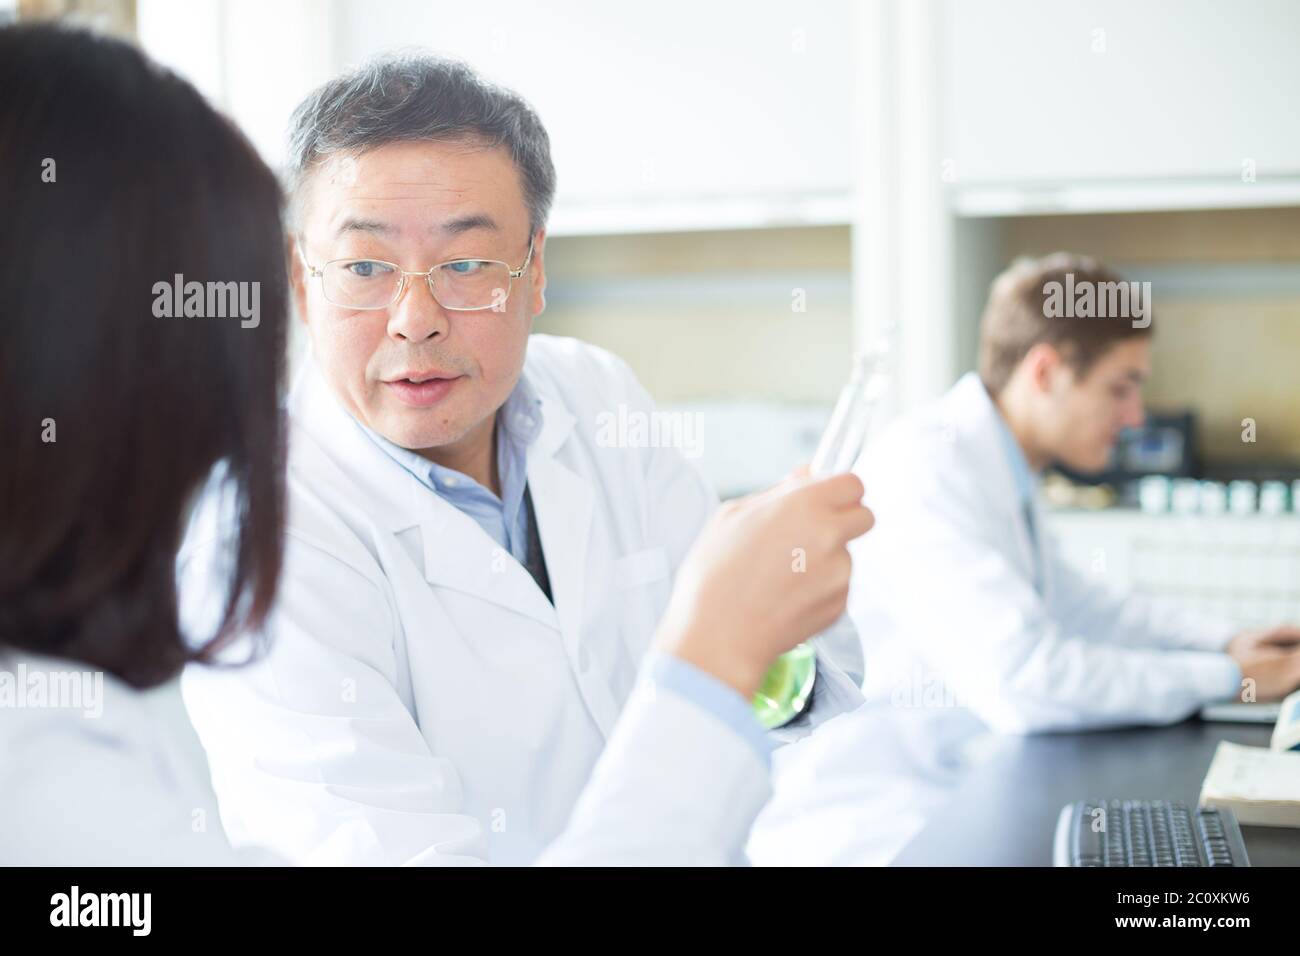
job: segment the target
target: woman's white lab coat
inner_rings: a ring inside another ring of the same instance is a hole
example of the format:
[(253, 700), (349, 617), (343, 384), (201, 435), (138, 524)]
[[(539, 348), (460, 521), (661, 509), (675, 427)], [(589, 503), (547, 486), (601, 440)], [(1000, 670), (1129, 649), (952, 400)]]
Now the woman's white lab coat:
[[(7, 865), (121, 866), (274, 864), (286, 861), (253, 846), (234, 851), (221, 828), (202, 750), (183, 710), (178, 679), (145, 692), (101, 673), (99, 693), (75, 706), (52, 706), (57, 700), (43, 693), (38, 701), (29, 688), (89, 671), (84, 664), (26, 654), (0, 655), (0, 677), (22, 696), (22, 707), (7, 701), (0, 732), (0, 861)], [(754, 817), (770, 793), (767, 769), (749, 743), (706, 711), (666, 689), (653, 692), (643, 683), (628, 705), (568, 828), (539, 862), (558, 865), (672, 864), (709, 865), (735, 862)], [(411, 859), (414, 864), (441, 862), (437, 846)]]

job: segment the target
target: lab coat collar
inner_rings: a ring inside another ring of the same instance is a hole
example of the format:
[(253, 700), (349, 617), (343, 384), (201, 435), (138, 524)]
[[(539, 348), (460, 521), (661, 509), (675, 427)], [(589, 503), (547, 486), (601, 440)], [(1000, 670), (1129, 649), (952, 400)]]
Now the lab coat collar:
[[(574, 430), (575, 417), (553, 391), (529, 381), (541, 404), (543, 428), (528, 452), (528, 477), (556, 605), (548, 601), (526, 569), (501, 548), (473, 519), (432, 492), (370, 439), (362, 427), (339, 403), (310, 355), (296, 380), (288, 402), (293, 423), (317, 445), (358, 491), (357, 504), (378, 527), (396, 536), (419, 527), (424, 578), (432, 585), (456, 589), (522, 613), (552, 627), (579, 623), (587, 545), (592, 513), (590, 482), (561, 464), (556, 457)], [(454, 541), (454, 554), (447, 546)]]
[(981, 486), (994, 489), (991, 506), (1013, 513), (1019, 510), (1017, 484), (1012, 465), (1005, 454), (1000, 413), (976, 372), (967, 372), (942, 399), (942, 417), (945, 427), (953, 429), (954, 437), (967, 443), (972, 453), (973, 462), (982, 474), (978, 476)]
[(577, 655), (577, 644), (582, 630), (589, 543), (595, 506), (595, 490), (589, 477), (566, 466), (556, 454), (574, 425), (573, 417), (565, 408), (561, 414), (567, 421), (553, 424), (561, 415), (547, 411), (545, 427), (537, 445), (529, 451), (528, 475), (539, 537), (545, 558), (556, 612), (571, 656)]
[(1044, 559), (1044, 526), (1036, 495), (1032, 495), (1028, 503), (1038, 532), (1039, 546), (1034, 547), (1026, 520), (1021, 486), (1005, 447), (1007, 427), (996, 405), (976, 372), (964, 374), (942, 399), (944, 422), (969, 445), (970, 460), (979, 474), (972, 476), (980, 487), (990, 489), (987, 505), (999, 511), (1012, 526), (1027, 568), (1032, 569), (1042, 584), (1044, 596), (1051, 586), (1047, 563)]
[(1036, 497), (1040, 477), (1031, 467), (1009, 424), (1002, 415), (994, 402), (994, 419), (998, 427), (997, 431), (1007, 462), (1011, 469), (1019, 500), (1026, 506), (1030, 506)]

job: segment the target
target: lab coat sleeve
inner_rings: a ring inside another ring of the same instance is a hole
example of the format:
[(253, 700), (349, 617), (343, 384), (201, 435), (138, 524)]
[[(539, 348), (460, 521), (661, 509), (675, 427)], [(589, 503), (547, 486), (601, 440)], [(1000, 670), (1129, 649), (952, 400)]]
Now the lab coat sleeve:
[(1090, 638), (1099, 641), (1110, 641), (1132, 646), (1223, 652), (1234, 632), (1232, 626), (1225, 620), (1191, 614), (1173, 603), (1125, 593), (1089, 576), (1065, 562), (1057, 540), (1049, 534), (1046, 538), (1046, 550), (1063, 615), (1069, 619), (1084, 621)]
[(627, 704), (565, 829), (541, 857), (538, 865), (678, 865), (715, 866), (745, 863), (743, 848), (753, 822), (771, 794), (769, 770), (751, 743), (696, 702), (642, 677)]
[(1136, 723), (1163, 724), (1183, 719), (1204, 703), (1231, 694), (1236, 667), (1227, 655), (1202, 651), (1135, 648), (1094, 641), (1051, 615), (1036, 590), (1005, 556), (1002, 525), (987, 515), (988, 506), (970, 480), (951, 480), (952, 469), (903, 458), (887, 471), (867, 475), (868, 502), (878, 516), (875, 530), (855, 544), (854, 589), (873, 592), (888, 603), (891, 615), (917, 644), (915, 650), (963, 704), (998, 732), (1018, 733)]
[[(262, 846), (296, 864), (474, 864), (486, 861), (486, 842), (480, 822), (463, 812), (459, 778), (451, 763), (430, 751), (399, 691), (394, 634), (396, 616), (379, 586), (364, 574), (291, 532), (288, 538), (280, 597), (268, 624), (270, 651), (257, 663), (239, 668), (192, 667), (183, 675), (186, 707), (207, 751), (224, 822), (234, 844)], [(218, 553), (211, 546), (189, 550), (181, 574), (185, 593), (202, 592)]]

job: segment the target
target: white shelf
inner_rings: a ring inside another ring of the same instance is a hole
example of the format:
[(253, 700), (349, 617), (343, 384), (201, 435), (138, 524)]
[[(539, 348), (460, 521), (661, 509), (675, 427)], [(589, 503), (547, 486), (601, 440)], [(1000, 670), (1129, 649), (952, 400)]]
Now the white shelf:
[(667, 309), (682, 308), (734, 307), (743, 303), (752, 303), (760, 307), (789, 300), (792, 290), (801, 288), (809, 300), (817, 303), (819, 308), (840, 307), (847, 312), (851, 303), (851, 278), (847, 268), (839, 270), (821, 270), (813, 269), (753, 272), (731, 271), (641, 276), (617, 275), (554, 277), (547, 290), (548, 305), (565, 307), (625, 307), (630, 303)]
[(954, 187), (949, 195), (952, 212), (965, 218), (1076, 214), (1169, 211), (1300, 206), (1300, 176), (1249, 183), (1229, 180), (1126, 181), (1062, 184), (983, 184)]
[(1153, 295), (1163, 300), (1178, 298), (1218, 299), (1279, 298), (1300, 296), (1300, 262), (1200, 262), (1190, 261), (1177, 263), (1137, 263), (1117, 262), (1112, 265), (1122, 277), (1152, 282)]
[(851, 198), (844, 194), (744, 197), (706, 197), (676, 201), (664, 200), (615, 204), (558, 205), (550, 219), (548, 234), (554, 236), (608, 235), (845, 225), (851, 221)]

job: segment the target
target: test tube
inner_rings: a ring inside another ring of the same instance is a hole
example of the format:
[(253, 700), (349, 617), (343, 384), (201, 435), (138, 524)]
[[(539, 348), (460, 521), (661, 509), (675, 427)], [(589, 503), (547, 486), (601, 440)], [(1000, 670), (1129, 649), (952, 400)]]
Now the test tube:
[[(887, 352), (882, 346), (858, 354), (855, 358), (848, 382), (842, 390), (810, 465), (810, 472), (815, 478), (851, 471), (864, 446), (875, 410), (887, 389)], [(781, 655), (768, 671), (752, 702), (754, 712), (764, 727), (773, 729), (786, 723), (802, 712), (812, 691), (816, 676), (816, 656), (811, 644), (804, 642)]]
[(874, 413), (887, 389), (886, 362), (887, 353), (883, 348), (877, 347), (860, 353), (855, 357), (849, 380), (841, 392), (826, 430), (821, 438), (810, 465), (810, 473), (817, 478), (850, 471), (856, 462), (864, 446)]

